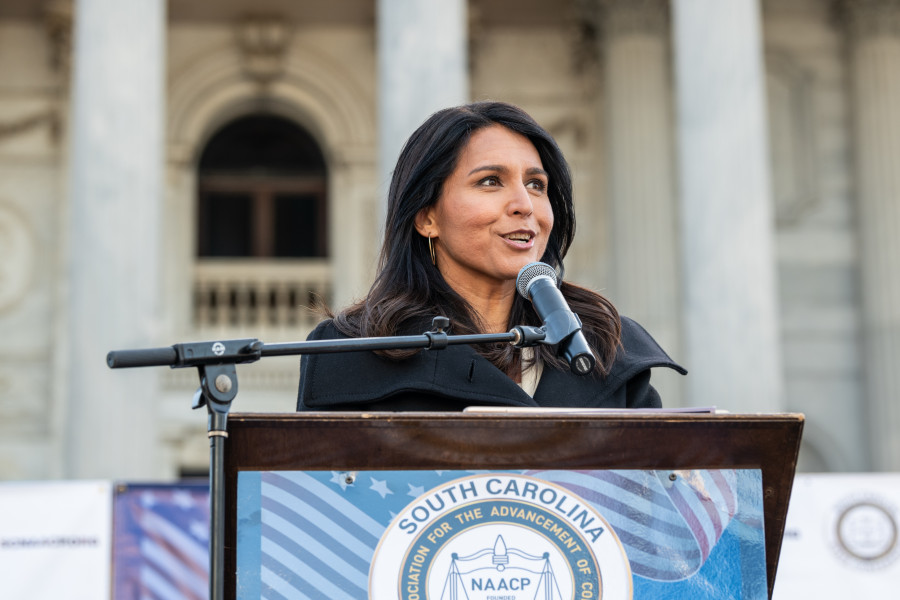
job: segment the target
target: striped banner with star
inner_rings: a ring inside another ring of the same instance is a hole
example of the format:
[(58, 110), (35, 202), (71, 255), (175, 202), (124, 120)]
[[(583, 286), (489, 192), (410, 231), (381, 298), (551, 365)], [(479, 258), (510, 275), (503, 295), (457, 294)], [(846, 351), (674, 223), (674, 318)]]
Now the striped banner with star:
[(209, 587), (209, 499), (208, 484), (148, 485), (117, 485), (114, 501), (114, 518), (113, 579), (115, 600), (207, 600)]

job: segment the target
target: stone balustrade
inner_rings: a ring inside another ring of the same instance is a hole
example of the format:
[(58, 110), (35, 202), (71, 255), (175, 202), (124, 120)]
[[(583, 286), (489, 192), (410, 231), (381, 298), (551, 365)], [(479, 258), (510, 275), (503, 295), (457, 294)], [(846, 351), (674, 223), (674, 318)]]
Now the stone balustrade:
[(313, 309), (317, 303), (330, 303), (332, 294), (331, 269), (328, 260), (309, 259), (268, 261), (207, 259), (197, 261), (194, 272), (193, 309), (192, 325), (196, 334), (209, 334), (215, 337), (223, 334), (248, 335), (261, 338), (295, 338), (301, 334), (305, 335), (322, 317)]

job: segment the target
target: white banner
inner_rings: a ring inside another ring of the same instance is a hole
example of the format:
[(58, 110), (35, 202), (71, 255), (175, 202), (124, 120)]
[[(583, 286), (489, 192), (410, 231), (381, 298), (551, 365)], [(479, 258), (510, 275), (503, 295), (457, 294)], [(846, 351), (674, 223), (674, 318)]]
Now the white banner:
[(794, 482), (773, 596), (773, 600), (790, 600), (798, 598), (834, 599), (857, 598), (895, 598), (900, 580), (900, 474), (836, 474), (798, 475)]
[(110, 600), (112, 510), (112, 491), (110, 482), (79, 481), (65, 482), (0, 483), (0, 598), (7, 600)]

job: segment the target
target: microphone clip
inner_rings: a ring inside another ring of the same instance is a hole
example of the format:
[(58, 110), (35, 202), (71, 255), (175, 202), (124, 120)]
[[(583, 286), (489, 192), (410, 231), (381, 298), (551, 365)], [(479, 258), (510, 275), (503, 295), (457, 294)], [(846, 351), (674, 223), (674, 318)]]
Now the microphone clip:
[(432, 319), (432, 329), (424, 334), (429, 339), (429, 344), (426, 348), (430, 350), (443, 349), (447, 347), (449, 343), (448, 335), (446, 330), (450, 325), (450, 319), (443, 316), (437, 316)]
[(560, 343), (581, 330), (583, 326), (579, 316), (573, 312), (568, 310), (556, 310), (547, 315), (544, 321), (543, 329), (547, 332), (547, 338), (544, 343), (555, 345)]
[(515, 337), (511, 343), (515, 347), (519, 348), (536, 346), (541, 343), (545, 343), (546, 335), (546, 329), (542, 327), (520, 325), (515, 327), (510, 331)]

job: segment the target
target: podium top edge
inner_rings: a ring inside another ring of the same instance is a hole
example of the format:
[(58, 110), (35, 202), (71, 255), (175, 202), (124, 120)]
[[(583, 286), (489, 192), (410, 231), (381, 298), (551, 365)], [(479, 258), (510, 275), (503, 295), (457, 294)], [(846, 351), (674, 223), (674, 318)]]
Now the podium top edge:
[(471, 420), (498, 419), (523, 420), (545, 420), (549, 418), (567, 420), (615, 420), (680, 421), (703, 420), (728, 421), (780, 421), (805, 422), (805, 413), (734, 413), (728, 412), (708, 413), (665, 411), (616, 410), (612, 411), (564, 410), (549, 409), (517, 410), (501, 412), (438, 412), (416, 411), (402, 412), (330, 411), (316, 412), (312, 411), (283, 413), (233, 412), (229, 416), (229, 422), (293, 421), (299, 420), (334, 421), (362, 420), (369, 421)]

